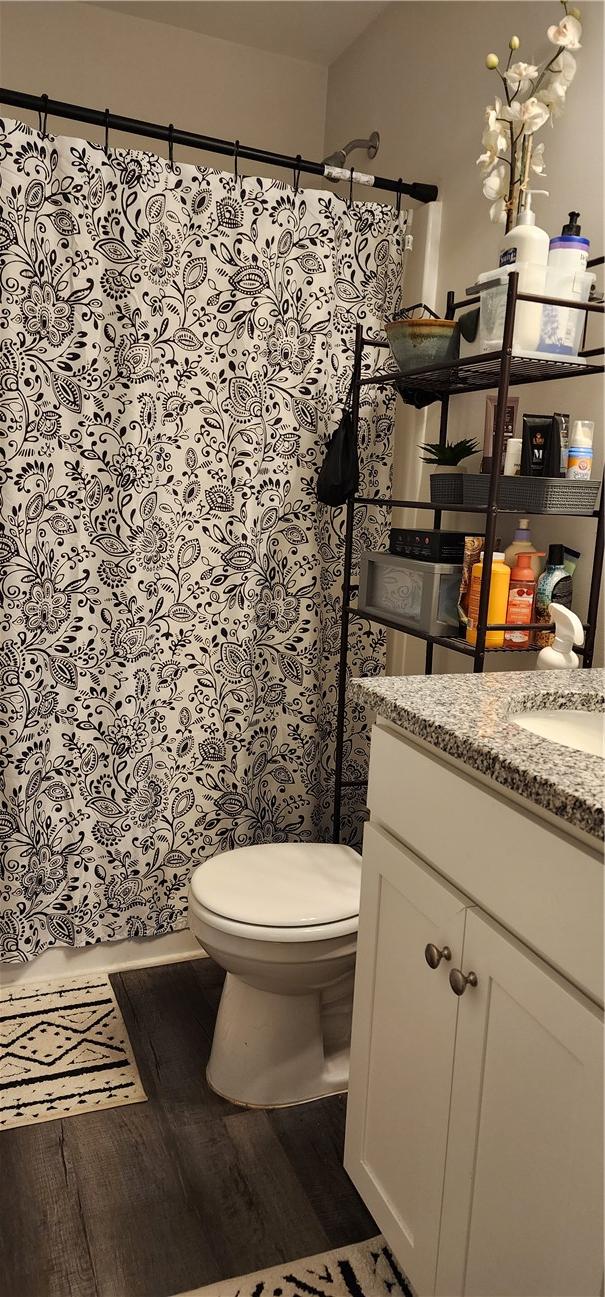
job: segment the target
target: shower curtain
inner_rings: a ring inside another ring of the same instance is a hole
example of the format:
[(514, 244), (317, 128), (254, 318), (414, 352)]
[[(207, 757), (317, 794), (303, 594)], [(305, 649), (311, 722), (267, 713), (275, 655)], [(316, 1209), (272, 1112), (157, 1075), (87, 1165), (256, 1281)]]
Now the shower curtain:
[[(75, 945), (165, 933), (186, 925), (187, 884), (192, 868), (208, 855), (252, 843), (329, 838), (334, 768), (334, 735), (344, 516), (315, 504), (315, 481), (327, 439), (337, 424), (349, 385), (355, 324), (374, 334), (400, 305), (405, 221), (388, 205), (347, 203), (330, 192), (293, 190), (288, 184), (168, 163), (149, 152), (103, 150), (80, 140), (45, 136), (21, 124), (0, 120), (0, 769), (0, 955), (8, 961), (27, 961), (55, 943)], [(361, 408), (362, 488), (378, 495), (388, 489), (393, 397), (388, 391)], [(383, 635), (361, 623), (352, 631), (351, 660), (356, 672), (377, 672), (383, 665)], [(367, 761), (364, 714), (353, 704), (347, 737), (345, 777), (361, 778)], [(384, 544), (385, 511), (362, 511), (355, 535), (359, 552)], [(346, 803), (345, 834), (353, 842), (359, 833), (363, 792), (357, 789)]]

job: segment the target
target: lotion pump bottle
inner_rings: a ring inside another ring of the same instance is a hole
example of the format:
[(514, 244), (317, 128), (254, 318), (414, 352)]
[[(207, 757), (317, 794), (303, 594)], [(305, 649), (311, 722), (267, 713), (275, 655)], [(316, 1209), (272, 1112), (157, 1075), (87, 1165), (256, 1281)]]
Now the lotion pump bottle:
[(578, 221), (580, 213), (573, 211), (569, 213), (569, 222), (563, 225), (561, 235), (557, 236), (550, 240), (548, 266), (567, 271), (572, 275), (577, 271), (586, 272), (590, 246), (590, 241), (585, 237), (581, 237), (581, 227)]
[(531, 553), (530, 563), (536, 582), (542, 571), (541, 555), (536, 549), (531, 539), (529, 518), (521, 518), (515, 531), (513, 540), (505, 550), (505, 561), (511, 570), (515, 567), (518, 555), (522, 553)]
[(513, 266), (515, 262), (529, 263), (533, 265), (546, 266), (548, 261), (550, 240), (547, 232), (536, 225), (536, 217), (531, 205), (532, 194), (540, 193), (548, 196), (547, 191), (533, 190), (526, 190), (522, 196), (523, 205), (519, 211), (517, 224), (506, 234), (502, 244), (499, 263), (500, 267)]
[[(538, 295), (544, 293), (549, 247), (549, 237), (546, 231), (535, 225), (536, 218), (531, 206), (532, 193), (547, 193), (547, 191), (527, 190), (522, 194), (522, 204), (517, 223), (505, 236), (500, 250), (499, 267), (506, 272), (519, 270), (519, 291)], [(538, 350), (542, 329), (543, 304), (539, 303), (524, 303), (518, 304), (515, 322), (513, 345), (516, 352), (534, 354)]]
[(560, 669), (574, 669), (579, 667), (579, 657), (573, 650), (574, 643), (581, 647), (584, 642), (584, 629), (580, 620), (572, 610), (556, 603), (551, 603), (548, 608), (549, 617), (555, 624), (555, 635), (552, 645), (542, 649), (537, 658), (536, 667), (541, 670)]
[(511, 628), (504, 633), (504, 647), (512, 649), (530, 648), (532, 641), (532, 632), (524, 628), (531, 623), (535, 599), (536, 581), (531, 565), (532, 551), (518, 553), (511, 573), (506, 621)]

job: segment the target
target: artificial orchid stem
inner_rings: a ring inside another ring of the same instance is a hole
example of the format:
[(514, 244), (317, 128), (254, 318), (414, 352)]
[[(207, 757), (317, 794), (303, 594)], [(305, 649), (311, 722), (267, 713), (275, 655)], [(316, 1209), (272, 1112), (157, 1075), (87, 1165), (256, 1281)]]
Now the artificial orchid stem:
[(533, 135), (526, 135), (523, 140), (521, 163), (521, 174), (520, 191), (523, 192), (528, 188), (529, 175), (533, 146)]

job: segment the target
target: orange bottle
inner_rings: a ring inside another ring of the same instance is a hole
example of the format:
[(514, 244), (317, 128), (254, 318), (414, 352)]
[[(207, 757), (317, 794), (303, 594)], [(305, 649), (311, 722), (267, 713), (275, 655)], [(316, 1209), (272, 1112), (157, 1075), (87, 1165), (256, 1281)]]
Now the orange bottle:
[(537, 583), (531, 561), (542, 556), (534, 552), (518, 552), (511, 574), (506, 618), (506, 622), (520, 629), (508, 630), (504, 633), (504, 648), (521, 649), (530, 647), (533, 641), (533, 633), (522, 628), (532, 623)]
[[(504, 552), (494, 552), (491, 565), (487, 622), (501, 625), (505, 622), (511, 571), (504, 560)], [(480, 561), (473, 566), (471, 578), (468, 609), (468, 624), (466, 630), (466, 641), (474, 646), (477, 640), (477, 628), (484, 555), (482, 551)], [(504, 631), (490, 631), (486, 632), (485, 648), (502, 648), (504, 643)]]

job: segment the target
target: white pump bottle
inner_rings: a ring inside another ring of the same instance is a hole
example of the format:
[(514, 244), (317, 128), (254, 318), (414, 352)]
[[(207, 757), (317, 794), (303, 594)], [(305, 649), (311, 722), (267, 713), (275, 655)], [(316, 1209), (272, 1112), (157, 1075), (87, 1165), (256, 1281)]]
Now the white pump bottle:
[(548, 610), (550, 618), (555, 624), (555, 636), (552, 645), (542, 649), (538, 656), (536, 665), (538, 670), (563, 669), (574, 669), (579, 667), (579, 657), (573, 650), (574, 643), (581, 647), (584, 642), (584, 628), (578, 616), (570, 609), (556, 603), (551, 603)]
[[(519, 271), (519, 291), (538, 295), (544, 293), (550, 240), (547, 232), (536, 225), (536, 218), (531, 206), (532, 194), (548, 191), (526, 190), (522, 195), (522, 206), (519, 212), (517, 223), (505, 236), (501, 247), (499, 263), (500, 269), (508, 273)], [(538, 349), (541, 335), (543, 307), (541, 303), (518, 303), (516, 315), (513, 346), (516, 352), (535, 354)]]
[(504, 236), (500, 256), (500, 267), (514, 267), (516, 262), (542, 266), (547, 266), (550, 241), (548, 233), (536, 225), (536, 217), (531, 204), (532, 194), (543, 194), (548, 196), (548, 191), (534, 190), (527, 189), (522, 195), (522, 205), (518, 213), (517, 224)]

